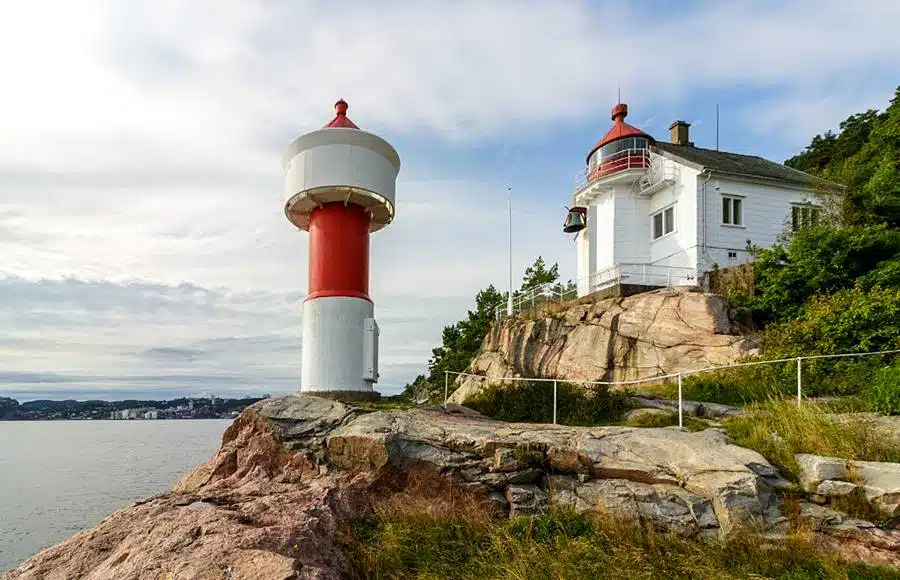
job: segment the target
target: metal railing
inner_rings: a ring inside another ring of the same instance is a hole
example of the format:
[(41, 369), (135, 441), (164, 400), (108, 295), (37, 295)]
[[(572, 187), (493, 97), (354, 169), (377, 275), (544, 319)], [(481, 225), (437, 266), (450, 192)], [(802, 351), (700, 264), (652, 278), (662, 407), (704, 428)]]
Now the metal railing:
[(586, 278), (588, 285), (586, 289), (587, 293), (593, 293), (621, 283), (647, 286), (662, 287), (696, 285), (697, 272), (694, 268), (642, 263), (636, 263), (622, 262), (610, 268), (594, 273)]
[[(573, 283), (562, 284), (555, 282), (531, 287), (519, 292), (514, 293), (512, 314), (516, 314), (528, 311), (535, 311), (537, 307), (548, 302), (559, 303), (575, 298), (577, 294), (577, 286)], [(507, 304), (495, 308), (495, 318), (500, 321), (507, 313)]]
[(637, 193), (644, 195), (650, 195), (659, 190), (663, 185), (674, 183), (680, 176), (680, 165), (670, 161), (659, 155), (652, 155), (650, 165), (647, 170), (634, 185), (634, 188)]
[(822, 355), (811, 355), (787, 358), (745, 362), (713, 366), (703, 368), (653, 376), (640, 379), (621, 381), (588, 381), (542, 378), (510, 377), (493, 377), (463, 372), (445, 371), (444, 407), (446, 407), (450, 395), (449, 390), (450, 376), (478, 378), (491, 381), (520, 381), (553, 383), (553, 424), (557, 424), (558, 392), (558, 383), (564, 383), (597, 386), (629, 386), (647, 383), (661, 382), (673, 379), (677, 380), (677, 403), (678, 427), (683, 429), (684, 402), (683, 397), (683, 377), (728, 369), (771, 364), (796, 363), (796, 398), (798, 407), (802, 405), (803, 395), (803, 360), (812, 360), (900, 354), (900, 349), (859, 353), (846, 353)]
[(578, 192), (594, 181), (631, 169), (648, 169), (651, 164), (649, 150), (644, 148), (638, 149), (625, 149), (603, 159), (596, 165), (589, 166), (577, 173), (574, 180), (574, 191)]
[[(566, 284), (551, 283), (535, 286), (514, 294), (512, 315), (524, 312), (534, 312), (540, 305), (550, 302), (562, 302), (609, 288), (621, 283), (655, 287), (688, 286), (696, 285), (697, 271), (692, 268), (641, 263), (621, 263)], [(498, 321), (507, 315), (507, 305), (495, 308), (495, 317)]]

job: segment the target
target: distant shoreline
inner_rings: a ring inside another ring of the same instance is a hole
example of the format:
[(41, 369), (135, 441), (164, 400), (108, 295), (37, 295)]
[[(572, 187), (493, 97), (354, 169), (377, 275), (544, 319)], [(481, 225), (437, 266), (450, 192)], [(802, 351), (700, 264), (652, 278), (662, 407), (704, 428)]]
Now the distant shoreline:
[(20, 403), (15, 399), (0, 397), (0, 421), (102, 420), (116, 420), (123, 421), (210, 419), (232, 419), (238, 416), (243, 409), (270, 396), (265, 395), (257, 397), (248, 397), (239, 399), (221, 398), (215, 396), (203, 397), (190, 397), (165, 400), (135, 400), (113, 401), (90, 400), (86, 401), (66, 400), (61, 401), (47, 400), (37, 400)]

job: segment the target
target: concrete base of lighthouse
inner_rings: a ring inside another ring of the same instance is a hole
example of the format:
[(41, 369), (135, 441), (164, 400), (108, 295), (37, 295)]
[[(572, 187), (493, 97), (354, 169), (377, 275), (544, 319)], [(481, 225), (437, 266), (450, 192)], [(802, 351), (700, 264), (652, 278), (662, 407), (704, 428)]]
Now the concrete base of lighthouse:
[(304, 302), (303, 311), (301, 393), (345, 399), (368, 400), (381, 398), (373, 388), (378, 378), (378, 327), (374, 319), (374, 306), (372, 302), (363, 298), (336, 296), (311, 298)]

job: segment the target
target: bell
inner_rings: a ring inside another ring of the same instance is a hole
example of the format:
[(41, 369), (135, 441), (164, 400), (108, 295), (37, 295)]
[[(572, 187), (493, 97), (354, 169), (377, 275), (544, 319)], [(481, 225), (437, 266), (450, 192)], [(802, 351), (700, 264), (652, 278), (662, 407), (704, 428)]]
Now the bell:
[(566, 233), (576, 233), (586, 228), (586, 208), (582, 207), (574, 207), (569, 210), (562, 230)]

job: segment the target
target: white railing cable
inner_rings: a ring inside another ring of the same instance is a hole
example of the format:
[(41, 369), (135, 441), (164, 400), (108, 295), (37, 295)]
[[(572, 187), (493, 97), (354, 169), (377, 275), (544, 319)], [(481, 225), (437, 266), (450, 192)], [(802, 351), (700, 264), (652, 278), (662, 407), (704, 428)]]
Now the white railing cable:
[[(609, 288), (625, 280), (638, 278), (640, 283), (650, 286), (668, 287), (675, 285), (696, 285), (697, 272), (694, 268), (644, 263), (621, 263), (570, 282), (571, 286), (556, 282), (543, 284), (524, 289), (518, 293), (513, 303), (513, 314), (534, 309), (540, 298), (545, 302), (563, 302), (569, 299), (577, 298), (578, 288), (586, 283), (588, 294)], [(500, 319), (506, 316), (506, 305), (495, 308), (495, 318)]]
[(684, 377), (701, 373), (769, 364), (778, 364), (792, 362), (796, 362), (797, 391), (796, 397), (798, 405), (802, 404), (803, 380), (802, 361), (806, 360), (900, 354), (900, 348), (891, 350), (873, 351), (858, 353), (846, 353), (815, 355), (808, 355), (795, 357), (736, 363), (712, 366), (699, 369), (689, 370), (637, 379), (621, 381), (598, 381), (572, 380), (556, 378), (500, 377), (493, 377), (466, 372), (445, 371), (445, 407), (449, 396), (449, 376), (476, 378), (491, 381), (520, 381), (553, 383), (553, 424), (557, 423), (558, 382), (563, 382), (573, 384), (607, 386), (624, 386), (663, 381), (673, 378), (677, 380), (678, 394), (678, 399), (677, 403), (679, 428), (683, 428), (683, 407), (682, 384)]

